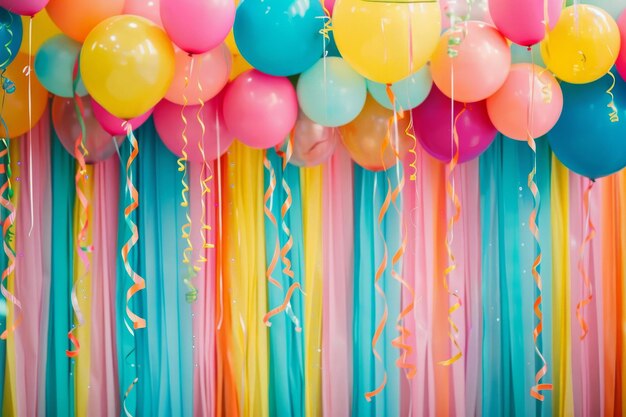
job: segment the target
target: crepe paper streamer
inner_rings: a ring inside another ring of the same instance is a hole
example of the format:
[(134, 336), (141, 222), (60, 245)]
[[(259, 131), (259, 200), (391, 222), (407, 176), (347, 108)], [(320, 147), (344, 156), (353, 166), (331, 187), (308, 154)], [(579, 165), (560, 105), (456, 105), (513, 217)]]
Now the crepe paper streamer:
[(596, 181), (590, 181), (585, 190), (583, 197), (583, 209), (585, 221), (585, 236), (579, 248), (579, 252), (578, 269), (583, 279), (584, 287), (587, 291), (587, 296), (578, 302), (576, 306), (576, 316), (580, 324), (582, 332), (580, 336), (580, 340), (584, 340), (587, 335), (589, 329), (584, 317), (582, 309), (591, 303), (593, 298), (593, 291), (585, 265), (585, 251), (586, 247), (591, 241), (595, 235), (595, 228), (590, 216), (590, 195), (595, 182)]

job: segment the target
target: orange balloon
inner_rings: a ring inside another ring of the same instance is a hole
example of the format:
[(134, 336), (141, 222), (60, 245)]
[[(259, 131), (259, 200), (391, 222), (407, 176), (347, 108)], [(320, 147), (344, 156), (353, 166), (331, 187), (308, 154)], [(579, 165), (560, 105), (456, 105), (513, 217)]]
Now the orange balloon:
[[(8, 129), (8, 133), (4, 126), (0, 123), (0, 134), (5, 137), (15, 138), (29, 131), (41, 118), (45, 111), (48, 100), (48, 91), (40, 84), (33, 70), (30, 75), (31, 79), (31, 118), (29, 121), (29, 86), (28, 77), (22, 70), (29, 65), (29, 56), (26, 54), (18, 53), (15, 59), (8, 67), (4, 75), (9, 80), (13, 82), (15, 86), (15, 92), (6, 95), (4, 108), (1, 115), (6, 123)], [(31, 57), (31, 63), (35, 60)]]
[(125, 0), (51, 0), (46, 7), (47, 12), (54, 23), (67, 35), (77, 41), (82, 43), (93, 28), (99, 23), (107, 18), (117, 15), (122, 14), (124, 7)]
[[(409, 123), (408, 114), (397, 122), (397, 130), (393, 123), (393, 111), (387, 109), (382, 106), (374, 99), (368, 95), (363, 109), (357, 118), (348, 124), (340, 127), (342, 141), (354, 161), (361, 166), (372, 171), (378, 171), (390, 168), (406, 155), (412, 144), (412, 140), (405, 132)], [(385, 151), (382, 150), (385, 143)]]

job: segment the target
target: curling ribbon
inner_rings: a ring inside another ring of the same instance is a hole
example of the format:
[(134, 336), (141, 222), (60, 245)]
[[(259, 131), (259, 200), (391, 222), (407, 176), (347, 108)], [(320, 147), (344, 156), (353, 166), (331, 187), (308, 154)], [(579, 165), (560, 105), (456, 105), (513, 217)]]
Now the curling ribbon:
[(609, 69), (608, 74), (612, 80), (612, 84), (606, 92), (610, 97), (610, 101), (607, 105), (610, 111), (609, 116), (611, 123), (619, 122), (619, 116), (617, 108), (614, 101), (614, 96), (612, 92), (614, 88), (616, 83), (616, 79), (613, 73)]
[(331, 16), (330, 12), (326, 6), (324, 0), (320, 0), (320, 3), (323, 10), (324, 14), (325, 15), (320, 18), (324, 19), (324, 25), (322, 29), (320, 29), (319, 34), (323, 36), (324, 48), (324, 56), (325, 58), (327, 53), (326, 48), (326, 42), (330, 42), (330, 36), (329, 34), (331, 30), (332, 32)]
[(145, 289), (145, 280), (137, 273), (132, 268), (128, 260), (128, 256), (132, 248), (137, 244), (139, 237), (137, 225), (132, 221), (131, 214), (138, 208), (139, 202), (138, 192), (134, 185), (131, 168), (133, 162), (136, 158), (139, 152), (137, 140), (134, 135), (130, 122), (124, 122), (123, 125), (126, 130), (127, 138), (131, 146), (131, 151), (126, 164), (126, 185), (127, 191), (130, 195), (132, 200), (124, 210), (125, 222), (128, 228), (131, 232), (131, 236), (127, 241), (122, 248), (121, 253), (125, 269), (128, 275), (133, 280), (133, 285), (127, 290), (126, 301), (126, 310), (128, 318), (133, 322), (134, 329), (146, 328), (146, 320), (140, 317), (131, 310), (129, 304), (132, 297), (140, 291)]
[(585, 220), (585, 237), (579, 248), (578, 269), (583, 279), (584, 287), (588, 291), (588, 295), (576, 304), (576, 316), (580, 324), (582, 331), (580, 338), (581, 341), (585, 338), (588, 332), (588, 326), (584, 318), (582, 311), (583, 308), (592, 302), (593, 295), (592, 288), (584, 263), (585, 257), (585, 248), (595, 236), (595, 228), (590, 215), (590, 203), (591, 191), (596, 181), (590, 180), (585, 190), (583, 197), (583, 208)]

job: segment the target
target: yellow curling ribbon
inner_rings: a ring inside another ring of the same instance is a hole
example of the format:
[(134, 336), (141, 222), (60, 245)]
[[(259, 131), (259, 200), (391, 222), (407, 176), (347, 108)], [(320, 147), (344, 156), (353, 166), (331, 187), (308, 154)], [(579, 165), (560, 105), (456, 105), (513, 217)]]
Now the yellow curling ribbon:
[(325, 15), (320, 18), (324, 19), (324, 27), (318, 32), (324, 37), (324, 57), (326, 54), (326, 47), (325, 49), (326, 42), (330, 41), (330, 37), (329, 32), (332, 31), (331, 15), (330, 12), (326, 6), (324, 0), (320, 0), (320, 3), (323, 10), (324, 14)]
[(588, 332), (588, 326), (584, 318), (582, 310), (583, 308), (591, 303), (593, 298), (593, 289), (586, 269), (584, 264), (585, 258), (585, 248), (595, 236), (595, 228), (590, 216), (590, 200), (591, 192), (595, 182), (591, 180), (585, 190), (583, 197), (583, 210), (586, 224), (585, 225), (586, 230), (584, 239), (579, 248), (578, 269), (583, 279), (584, 287), (587, 291), (588, 295), (576, 304), (576, 316), (580, 324), (582, 331), (580, 338), (581, 341), (585, 338)]
[(619, 122), (619, 117), (618, 110), (615, 104), (614, 100), (614, 96), (612, 92), (616, 84), (616, 79), (613, 73), (609, 70), (608, 74), (612, 80), (612, 84), (606, 92), (610, 97), (610, 102), (606, 106), (610, 109), (609, 118), (612, 123)]

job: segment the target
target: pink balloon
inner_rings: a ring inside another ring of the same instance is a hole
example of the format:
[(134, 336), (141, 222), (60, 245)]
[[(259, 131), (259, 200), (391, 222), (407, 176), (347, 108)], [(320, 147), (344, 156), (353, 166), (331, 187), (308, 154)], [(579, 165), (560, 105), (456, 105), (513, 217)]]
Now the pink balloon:
[(339, 141), (339, 133), (337, 128), (325, 127), (314, 122), (310, 119), (300, 110), (294, 130), (293, 145), (293, 153), (290, 162), (301, 167), (307, 167), (319, 165), (327, 161), (332, 155)]
[(333, 10), (335, 2), (335, 0), (324, 0), (324, 5), (325, 7), (329, 12), (332, 15)]
[[(116, 151), (116, 144), (119, 147), (125, 138), (124, 136), (114, 137), (105, 131), (100, 125), (94, 114), (91, 104), (91, 100), (85, 100), (83, 97), (84, 113), (82, 116), (86, 127), (86, 137), (82, 138), (88, 153), (85, 159), (87, 163), (94, 163), (105, 160), (112, 156)], [(52, 107), (52, 119), (54, 128), (60, 141), (66, 150), (73, 156), (75, 155), (75, 144), (76, 140), (81, 134), (81, 129), (72, 98), (64, 98), (56, 96), (53, 100)]]
[(40, 11), (45, 8), (49, 1), (50, 0), (0, 0), (0, 7), (4, 8), (11, 12), (21, 15), (26, 16), (33, 16)]
[[(466, 33), (465, 37), (461, 32), (446, 31), (440, 39), (437, 47), (431, 59), (431, 71), (434, 83), (446, 96), (451, 97), (458, 101), (467, 103), (481, 101), (495, 93), (502, 85), (506, 79), (511, 65), (511, 52), (506, 39), (492, 26), (482, 23), (473, 21), (464, 23)], [(460, 37), (460, 44), (452, 47), (457, 51), (457, 56), (451, 57), (448, 50), (450, 37)], [(452, 71), (454, 76), (454, 92), (452, 86)]]
[[(434, 86), (424, 103), (412, 110), (416, 136), (425, 150), (435, 158), (445, 162), (451, 161), (452, 157), (451, 135), (453, 131), (451, 124), (451, 100)], [(459, 163), (465, 162), (476, 158), (490, 146), (498, 132), (491, 122), (487, 113), (486, 105), (484, 101), (466, 104), (454, 101), (454, 111), (455, 119), (462, 110), (463, 112), (456, 122), (456, 126), (459, 142)]]
[(146, 18), (161, 27), (164, 27), (160, 15), (160, 0), (125, 0), (123, 14), (127, 14), (140, 16)]
[[(492, 96), (487, 99), (486, 103), (489, 116), (496, 129), (509, 138), (526, 141), (529, 133), (535, 138), (542, 136), (552, 129), (559, 119), (563, 106), (563, 96), (559, 84), (550, 72), (538, 66), (526, 63), (512, 65), (508, 78), (503, 86)], [(529, 108), (531, 119), (529, 120)]]
[[(544, 0), (527, 0), (523, 1), (515, 0), (489, 0), (489, 9), (493, 21), (502, 34), (515, 43), (525, 46), (530, 46), (540, 42), (544, 38), (546, 33), (545, 22), (546, 18), (544, 11)], [(563, 0), (547, 0), (548, 21), (550, 28), (554, 28), (559, 18), (563, 4)]]
[(273, 147), (281, 143), (289, 133), (296, 123), (298, 112), (297, 96), (294, 87), (286, 77), (276, 77), (254, 70), (248, 70), (237, 77), (230, 85), (226, 87), (223, 105), (224, 117), (228, 129), (238, 139), (247, 145), (254, 148), (265, 149)]
[[(175, 55), (175, 75), (168, 91), (165, 96), (166, 99), (177, 104), (185, 105), (185, 96), (188, 104), (199, 104), (200, 101), (204, 102), (216, 96), (228, 82), (232, 63), (232, 57), (230, 51), (223, 42), (218, 47), (200, 55), (192, 56), (182, 50), (178, 49)], [(187, 87), (185, 81), (185, 77), (189, 77)]]
[(615, 65), (618, 72), (623, 79), (626, 80), (626, 11), (619, 16), (617, 23), (619, 28), (621, 45), (620, 49)]
[(173, 42), (182, 49), (191, 54), (199, 54), (212, 50), (225, 40), (234, 23), (235, 13), (235, 4), (233, 0), (161, 0), (160, 10), (163, 26)]
[[(221, 95), (204, 104), (204, 106), (197, 105), (185, 107), (184, 112), (182, 112), (183, 106), (163, 100), (155, 107), (154, 114), (155, 127), (161, 139), (168, 149), (177, 156), (182, 157), (182, 152), (184, 145), (184, 140), (182, 134), (185, 128), (182, 113), (187, 120), (187, 126), (185, 132), (187, 139), (186, 152), (190, 161), (195, 162), (203, 162), (202, 154), (198, 145), (203, 144), (206, 161), (210, 161), (218, 158), (218, 134), (219, 136), (219, 156), (225, 153), (233, 141), (233, 136), (227, 131), (220, 111), (221, 101)], [(203, 138), (202, 126), (198, 119), (198, 115), (206, 127)]]
[[(92, 98), (90, 98), (90, 101), (94, 116), (98, 121), (104, 130), (108, 132), (109, 134), (114, 136), (127, 134), (124, 126), (125, 120), (117, 117), (111, 114)], [(149, 118), (153, 111), (151, 108), (149, 111), (142, 115), (132, 119), (129, 122), (133, 130), (137, 129), (139, 127)]]
[(489, 11), (488, 0), (475, 0), (469, 8), (468, 2), (462, 1), (450, 2), (447, 0), (439, 0), (440, 10), (441, 8), (442, 26), (444, 30), (449, 28), (451, 24), (450, 18), (453, 14), (458, 19), (479, 21), (484, 22), (489, 24), (493, 24)]

